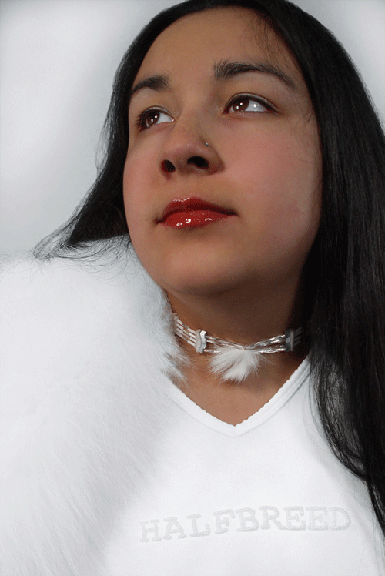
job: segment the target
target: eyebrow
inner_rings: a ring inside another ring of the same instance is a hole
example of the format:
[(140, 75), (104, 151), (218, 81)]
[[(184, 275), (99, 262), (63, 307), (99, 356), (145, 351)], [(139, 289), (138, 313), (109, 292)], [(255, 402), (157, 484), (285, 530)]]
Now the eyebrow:
[[(218, 62), (214, 64), (214, 76), (216, 80), (227, 80), (249, 72), (256, 72), (275, 77), (292, 90), (296, 92), (297, 88), (294, 82), (283, 70), (272, 64), (226, 61)], [(153, 90), (157, 92), (164, 91), (170, 88), (170, 78), (166, 75), (153, 75), (137, 83), (131, 90), (129, 94), (129, 101), (131, 101), (133, 95), (145, 89)]]
[(131, 90), (129, 94), (129, 103), (134, 95), (135, 94), (142, 90), (147, 89), (153, 90), (158, 92), (166, 90), (170, 87), (170, 81), (168, 76), (164, 75), (154, 75), (144, 79), (136, 84)]
[(280, 68), (272, 64), (266, 63), (234, 62), (225, 60), (214, 64), (214, 75), (217, 80), (225, 80), (230, 79), (238, 75), (250, 72), (255, 72), (274, 76), (292, 90), (298, 90), (293, 80)]

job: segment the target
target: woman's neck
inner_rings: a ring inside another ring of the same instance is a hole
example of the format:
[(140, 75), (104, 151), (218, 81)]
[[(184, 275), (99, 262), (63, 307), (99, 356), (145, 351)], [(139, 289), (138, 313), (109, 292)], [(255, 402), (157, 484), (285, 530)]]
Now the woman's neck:
[[(264, 355), (257, 372), (253, 372), (241, 381), (225, 380), (211, 370), (212, 354), (196, 352), (193, 346), (179, 338), (179, 343), (190, 363), (182, 368), (183, 378), (177, 384), (187, 396), (202, 408), (214, 416), (231, 424), (238, 424), (256, 412), (273, 397), (304, 359), (307, 351), (303, 345), (295, 352), (280, 352)], [(208, 335), (245, 345), (248, 345), (283, 334), (288, 327), (298, 328), (300, 324), (300, 316), (298, 302), (289, 291), (284, 295), (281, 290), (280, 299), (271, 292), (264, 297), (254, 298), (241, 298), (230, 293), (218, 295), (215, 297), (183, 295), (183, 297), (168, 294), (171, 306), (183, 323), (193, 330), (205, 330)]]
[(193, 330), (205, 330), (209, 335), (241, 344), (248, 345), (277, 336), (283, 333), (289, 328), (298, 328), (301, 323), (301, 300), (298, 294), (297, 285), (283, 287), (281, 286), (275, 289), (269, 288), (256, 293), (254, 287), (244, 286), (240, 289), (213, 294), (178, 294), (166, 292), (172, 308), (183, 323)]

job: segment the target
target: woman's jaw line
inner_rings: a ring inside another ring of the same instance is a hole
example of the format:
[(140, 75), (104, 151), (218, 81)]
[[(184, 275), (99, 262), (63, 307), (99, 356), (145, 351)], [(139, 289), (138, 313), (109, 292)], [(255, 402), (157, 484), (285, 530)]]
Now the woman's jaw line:
[(219, 290), (178, 290), (163, 288), (172, 308), (178, 315), (184, 323), (194, 330), (203, 329), (213, 336), (247, 345), (262, 340), (276, 336), (284, 332), (289, 326), (293, 328), (300, 314), (296, 297), (298, 290), (298, 282), (289, 287), (282, 287), (279, 291), (269, 290), (254, 290), (253, 286), (241, 286)]

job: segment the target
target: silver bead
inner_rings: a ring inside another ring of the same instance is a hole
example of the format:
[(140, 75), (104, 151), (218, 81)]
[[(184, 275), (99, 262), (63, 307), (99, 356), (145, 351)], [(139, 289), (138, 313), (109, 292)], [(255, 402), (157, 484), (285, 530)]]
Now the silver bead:
[(202, 330), (197, 330), (195, 333), (196, 337), (195, 348), (197, 353), (203, 353), (205, 349), (207, 344), (206, 341), (206, 331)]

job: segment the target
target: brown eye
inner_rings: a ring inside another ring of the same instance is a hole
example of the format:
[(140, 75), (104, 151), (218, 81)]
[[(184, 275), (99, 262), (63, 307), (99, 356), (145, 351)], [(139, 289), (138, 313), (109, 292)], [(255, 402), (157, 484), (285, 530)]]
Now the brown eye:
[(136, 124), (140, 131), (148, 129), (157, 124), (168, 122), (173, 122), (173, 118), (166, 112), (158, 108), (154, 108), (143, 111), (139, 116)]
[(255, 96), (245, 94), (243, 95), (238, 95), (232, 99), (229, 103), (226, 108), (226, 113), (233, 112), (250, 113), (261, 113), (274, 110), (272, 106), (267, 102)]

